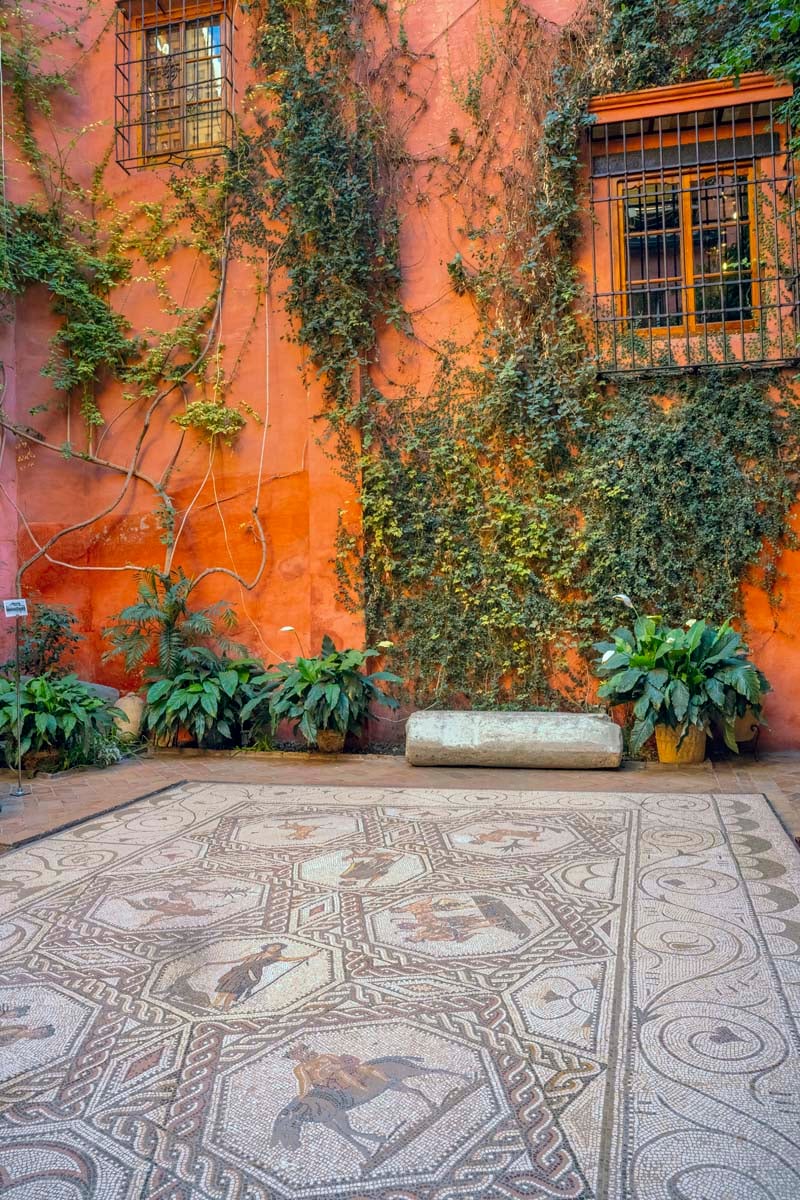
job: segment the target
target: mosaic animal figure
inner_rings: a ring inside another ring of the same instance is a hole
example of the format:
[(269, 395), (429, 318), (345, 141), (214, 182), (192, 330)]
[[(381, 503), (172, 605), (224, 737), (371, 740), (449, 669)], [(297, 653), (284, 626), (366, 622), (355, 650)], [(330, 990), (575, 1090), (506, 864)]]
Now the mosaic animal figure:
[(340, 1058), (347, 1061), (336, 1081), (324, 1086), (316, 1084), (281, 1110), (273, 1123), (271, 1145), (295, 1152), (300, 1146), (305, 1126), (320, 1124), (336, 1132), (366, 1158), (385, 1142), (395, 1129), (382, 1136), (363, 1131), (355, 1132), (350, 1124), (348, 1115), (352, 1110), (370, 1102), (388, 1091), (415, 1096), (423, 1102), (431, 1114), (439, 1108), (420, 1088), (411, 1086), (406, 1080), (432, 1076), (445, 1076), (466, 1080), (467, 1076), (441, 1068), (427, 1067), (418, 1056), (389, 1056), (362, 1061), (352, 1056), (310, 1056), (303, 1047), (301, 1061), (312, 1064), (315, 1058)]
[(406, 941), (413, 944), (428, 941), (448, 941), (458, 943), (466, 942), (481, 932), (493, 928), (507, 931), (522, 937), (527, 936), (528, 930), (503, 901), (492, 897), (476, 895), (470, 898), (478, 912), (471, 913), (463, 911), (467, 902), (446, 897), (433, 897), (413, 902), (397, 910), (398, 914), (410, 914), (410, 918), (397, 921), (398, 929), (406, 934)]
[(286, 820), (278, 828), (292, 831), (291, 836), (291, 840), (305, 840), (320, 828), (320, 825), (308, 824), (303, 824)]
[(428, 897), (409, 904), (397, 910), (397, 914), (410, 914), (407, 919), (397, 921), (398, 929), (407, 934), (406, 941), (414, 944), (427, 941), (443, 941), (463, 943), (482, 931), (493, 926), (495, 922), (479, 914), (463, 914), (464, 902), (451, 900), (446, 897)]
[[(484, 845), (498, 844), (505, 850), (523, 849), (526, 842), (533, 844), (541, 838), (541, 832), (537, 830), (522, 831), (518, 829), (496, 828), (479, 834), (470, 839), (473, 844)], [(511, 839), (510, 843), (503, 847), (502, 842), (507, 839)]]

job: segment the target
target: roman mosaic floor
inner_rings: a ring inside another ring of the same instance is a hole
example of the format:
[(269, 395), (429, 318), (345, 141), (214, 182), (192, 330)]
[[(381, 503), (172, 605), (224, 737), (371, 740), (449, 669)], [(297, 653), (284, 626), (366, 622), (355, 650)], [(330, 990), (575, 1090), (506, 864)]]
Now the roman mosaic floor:
[(799, 1010), (800, 1006), (800, 856), (760, 795), (486, 791), (245, 785), (214, 782), (181, 785), (12, 852), (0, 862), (0, 1197), (16, 1200), (683, 1200), (797, 1200), (800, 1195)]

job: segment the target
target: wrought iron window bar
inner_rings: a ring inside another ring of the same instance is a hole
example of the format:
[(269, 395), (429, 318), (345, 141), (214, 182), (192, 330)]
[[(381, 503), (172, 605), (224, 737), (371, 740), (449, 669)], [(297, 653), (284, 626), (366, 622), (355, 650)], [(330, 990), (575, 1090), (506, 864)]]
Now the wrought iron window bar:
[(222, 0), (117, 0), (115, 72), (115, 115), (116, 161), (126, 170), (159, 165), (183, 165), (187, 160), (215, 155), (232, 143), (234, 130), (233, 21), (229, 5)]
[(656, 373), (739, 364), (768, 367), (800, 362), (798, 315), (798, 249), (796, 188), (791, 154), (791, 131), (780, 117), (780, 103), (772, 100), (735, 104), (723, 106), (595, 124), (589, 132), (595, 354), (603, 374)]

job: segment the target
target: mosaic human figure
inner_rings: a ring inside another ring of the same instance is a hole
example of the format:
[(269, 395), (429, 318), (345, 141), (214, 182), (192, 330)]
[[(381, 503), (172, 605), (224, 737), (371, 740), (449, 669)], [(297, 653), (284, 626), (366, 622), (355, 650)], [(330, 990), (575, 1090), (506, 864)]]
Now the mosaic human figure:
[(409, 1079), (438, 1076), (465, 1079), (469, 1078), (454, 1071), (428, 1066), (418, 1056), (392, 1056), (363, 1060), (354, 1055), (317, 1053), (302, 1045), (288, 1052), (287, 1057), (296, 1060), (297, 1064), (293, 1071), (298, 1087), (298, 1096), (281, 1110), (273, 1122), (271, 1144), (292, 1151), (299, 1149), (304, 1128), (309, 1125), (320, 1124), (334, 1131), (366, 1157), (380, 1148), (399, 1126), (394, 1127), (382, 1135), (351, 1128), (348, 1115), (351, 1110), (365, 1104), (389, 1091), (416, 1097), (432, 1115), (439, 1108), (423, 1090), (408, 1083)]
[[(152, 896), (137, 898), (127, 898), (128, 905), (138, 911), (150, 913), (150, 918), (143, 924), (146, 929), (166, 917), (199, 917), (212, 915), (220, 903), (211, 901), (204, 907), (197, 904), (190, 893), (184, 893), (177, 890), (170, 890), (166, 897)], [(238, 893), (227, 893), (231, 896)]]
[(30, 1009), (30, 1005), (20, 1005), (12, 1008), (0, 1008), (0, 1047), (6, 1047), (21, 1041), (39, 1040), (51, 1037), (55, 1032), (55, 1028), (52, 1024), (40, 1025), (33, 1025), (21, 1024), (18, 1019), (27, 1015)]
[(363, 882), (371, 885), (388, 874), (395, 862), (395, 856), (390, 853), (377, 851), (379, 852), (368, 852), (361, 855), (354, 855), (351, 862), (340, 875), (340, 879), (343, 883), (352, 884)]
[(258, 985), (262, 982), (265, 971), (276, 963), (303, 962), (312, 955), (290, 956), (284, 954), (287, 944), (280, 942), (263, 944), (259, 950), (230, 965), (217, 982), (212, 1002), (213, 1006), (225, 1010), (230, 1009), (233, 1005), (249, 998)]
[(293, 1071), (298, 1087), (298, 1096), (302, 1098), (314, 1087), (336, 1088), (348, 1091), (367, 1091), (373, 1081), (387, 1082), (388, 1078), (378, 1067), (362, 1061), (354, 1055), (321, 1053), (312, 1051), (308, 1046), (302, 1044), (287, 1053), (287, 1057), (297, 1061)]

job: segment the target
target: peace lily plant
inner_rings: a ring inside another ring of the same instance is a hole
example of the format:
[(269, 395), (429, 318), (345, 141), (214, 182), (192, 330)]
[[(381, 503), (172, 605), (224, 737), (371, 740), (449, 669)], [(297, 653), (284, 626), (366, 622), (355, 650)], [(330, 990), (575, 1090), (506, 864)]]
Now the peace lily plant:
[[(398, 676), (386, 670), (369, 673), (364, 669), (371, 659), (379, 657), (393, 645), (390, 641), (378, 642), (377, 648), (337, 650), (331, 638), (324, 636), (319, 656), (307, 657), (303, 654), (291, 661), (285, 662), (252, 680), (253, 695), (242, 711), (242, 720), (268, 715), (274, 732), (280, 721), (286, 720), (311, 744), (322, 750), (339, 751), (348, 732), (360, 732), (372, 702), (395, 709), (399, 701), (379, 688), (378, 683), (396, 684), (402, 682)], [(284, 626), (282, 632), (296, 632), (292, 626)]]
[(624, 627), (614, 630), (609, 641), (595, 643), (599, 656), (595, 663), (596, 674), (604, 680), (598, 694), (612, 705), (632, 703), (634, 721), (630, 741), (631, 752), (638, 752), (655, 732), (661, 761), (701, 761), (705, 755), (705, 741), (712, 724), (718, 725), (730, 750), (739, 752), (734, 732), (736, 720), (750, 710), (756, 722), (761, 720), (762, 697), (770, 688), (765, 676), (749, 659), (747, 646), (728, 620), (716, 627), (703, 620), (688, 620), (683, 628), (669, 626), (660, 615), (638, 616), (630, 597), (620, 594), (614, 598), (633, 611), (635, 619), (632, 629)]

